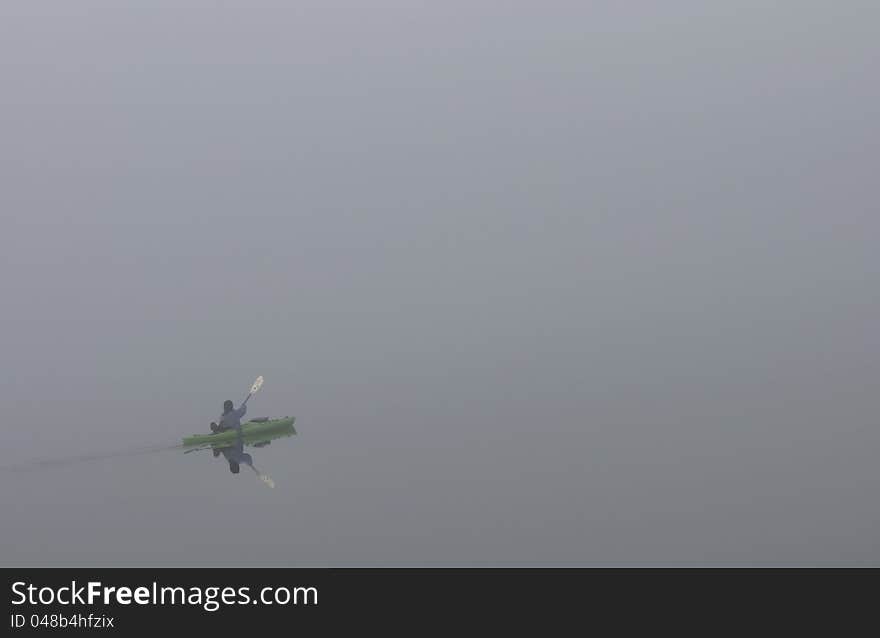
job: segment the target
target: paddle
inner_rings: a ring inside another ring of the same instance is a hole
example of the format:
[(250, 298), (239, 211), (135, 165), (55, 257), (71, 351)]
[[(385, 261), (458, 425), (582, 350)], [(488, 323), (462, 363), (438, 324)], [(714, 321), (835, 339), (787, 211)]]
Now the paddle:
[(257, 474), (258, 478), (266, 484), (270, 488), (275, 488), (275, 483), (269, 476), (264, 474), (257, 469), (251, 462), (246, 464)]
[(243, 400), (242, 406), (246, 404), (249, 399), (257, 392), (259, 391), (263, 384), (264, 379), (262, 375), (257, 377), (251, 388), (249, 393), (244, 401)]
[[(264, 482), (268, 487), (272, 488), (276, 487), (274, 481), (268, 476), (262, 473), (255, 467), (251, 463), (247, 463), (258, 476), (260, 480)], [(243, 407), (247, 402), (255, 393), (259, 391), (263, 384), (263, 379), (262, 375), (257, 378), (252, 386), (250, 391), (246, 398), (242, 404)]]

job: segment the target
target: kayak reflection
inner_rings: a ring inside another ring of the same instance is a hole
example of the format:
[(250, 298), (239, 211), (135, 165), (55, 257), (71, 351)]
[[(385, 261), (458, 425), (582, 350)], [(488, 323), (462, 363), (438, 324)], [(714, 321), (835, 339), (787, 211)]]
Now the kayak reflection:
[(269, 423), (269, 419), (256, 419), (243, 425), (241, 429), (234, 432), (229, 432), (219, 441), (210, 441), (186, 450), (186, 453), (207, 449), (211, 450), (215, 458), (223, 457), (227, 461), (230, 472), (234, 474), (240, 474), (242, 464), (248, 466), (269, 488), (274, 488), (275, 484), (273, 480), (254, 465), (252, 454), (245, 451), (246, 447), (260, 448), (271, 444), (274, 440), (291, 436), (296, 434), (292, 417), (287, 422), (272, 428), (258, 427), (258, 425)]

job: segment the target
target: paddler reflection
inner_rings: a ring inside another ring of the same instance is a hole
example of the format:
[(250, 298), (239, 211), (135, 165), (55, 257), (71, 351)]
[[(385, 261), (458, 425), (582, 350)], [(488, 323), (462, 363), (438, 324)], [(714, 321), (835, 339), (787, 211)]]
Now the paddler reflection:
[[(218, 457), (222, 454), (225, 459), (228, 463), (230, 472), (234, 474), (239, 474), (241, 465), (246, 465), (252, 469), (263, 482), (271, 488), (275, 487), (274, 481), (255, 467), (253, 461), (252, 455), (244, 451), (244, 440), (240, 432), (239, 432), (234, 443), (227, 446), (213, 448), (214, 457)], [(268, 445), (270, 441), (264, 441), (256, 444), (256, 448), (264, 445)]]

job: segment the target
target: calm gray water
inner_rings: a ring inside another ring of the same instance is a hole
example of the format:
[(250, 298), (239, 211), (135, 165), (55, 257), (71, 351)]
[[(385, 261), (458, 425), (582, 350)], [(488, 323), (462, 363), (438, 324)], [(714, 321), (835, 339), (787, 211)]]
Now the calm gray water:
[[(0, 12), (0, 394), (2, 439), (0, 565), (880, 565), (880, 427), (880, 275), (878, 199), (880, 12), (873, 2), (516, 3), (512, 2), (362, 3), (320, 1), (285, 7), (263, 2), (3, 2)], [(170, 448), (217, 417), (224, 399), (241, 400), (258, 373), (267, 379), (250, 415), (297, 415), (298, 435), (253, 451), (254, 463), (277, 483), (271, 490), (246, 469), (232, 476), (222, 458)]]

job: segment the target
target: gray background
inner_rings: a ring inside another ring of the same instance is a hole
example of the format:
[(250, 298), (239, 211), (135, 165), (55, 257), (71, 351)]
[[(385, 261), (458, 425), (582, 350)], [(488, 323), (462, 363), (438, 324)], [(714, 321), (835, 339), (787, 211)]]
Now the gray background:
[[(0, 352), (2, 564), (512, 565), (879, 564), (880, 378), (878, 215), (880, 11), (874, 2), (188, 2), (5, 2), (0, 5)], [(300, 435), (254, 452), (254, 460), (279, 486), (270, 491), (246, 471), (233, 477), (220, 459), (174, 450), (134, 456), (144, 446), (170, 446), (216, 417), (225, 398), (240, 400), (257, 373), (267, 378), (251, 414), (296, 414)], [(67, 460), (48, 468), (34, 459)]]

